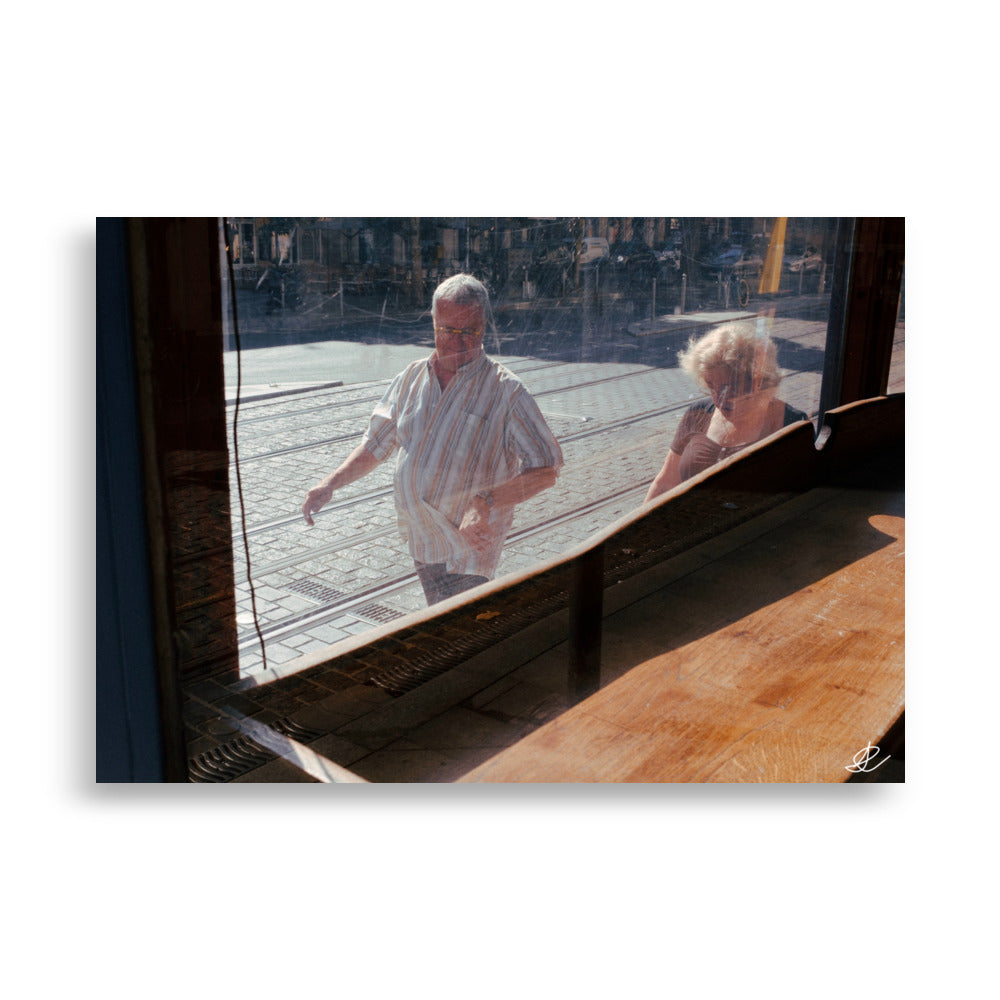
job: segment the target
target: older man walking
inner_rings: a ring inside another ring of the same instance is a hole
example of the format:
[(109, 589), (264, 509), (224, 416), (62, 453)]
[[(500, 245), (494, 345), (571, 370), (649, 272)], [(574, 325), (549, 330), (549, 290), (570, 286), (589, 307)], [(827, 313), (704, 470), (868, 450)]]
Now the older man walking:
[(306, 522), (331, 499), (333, 492), (363, 477), (395, 452), (394, 485), (397, 514), (429, 606), (493, 578), (517, 505), (553, 485), (563, 462), (562, 452), (533, 398), (517, 377), (483, 352), (483, 337), (491, 314), (487, 288), (471, 275), (459, 274), (444, 281), (435, 291), (431, 307), (436, 348), (429, 358), (411, 364), (395, 378), (373, 413), (364, 439), (341, 466), (308, 492), (302, 510)]

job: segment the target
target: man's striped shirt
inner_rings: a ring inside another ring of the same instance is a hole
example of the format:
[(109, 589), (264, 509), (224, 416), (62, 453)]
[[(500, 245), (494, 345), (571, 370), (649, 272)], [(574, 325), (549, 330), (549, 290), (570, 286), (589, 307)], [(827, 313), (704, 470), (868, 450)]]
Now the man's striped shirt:
[(443, 392), (428, 358), (411, 364), (394, 379), (373, 414), (363, 444), (381, 462), (398, 449), (395, 470), (395, 501), (401, 531), (416, 562), (445, 564), (449, 573), (474, 574), (493, 578), (504, 542), (513, 520), (513, 507), (493, 512), (490, 526), (495, 529), (494, 544), (485, 554), (473, 550), (457, 531), (475, 493), (491, 490), (529, 469), (562, 467), (563, 456), (534, 399), (514, 373), (485, 355), (459, 369)]

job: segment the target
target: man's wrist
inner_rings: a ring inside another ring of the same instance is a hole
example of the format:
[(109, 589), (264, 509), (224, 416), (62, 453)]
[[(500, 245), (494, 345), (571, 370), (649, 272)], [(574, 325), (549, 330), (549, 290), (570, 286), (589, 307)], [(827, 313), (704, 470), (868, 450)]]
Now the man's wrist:
[(495, 505), (495, 500), (491, 491), (481, 491), (474, 496), (474, 501), (478, 501), (478, 507), (487, 511), (487, 512), (493, 509)]

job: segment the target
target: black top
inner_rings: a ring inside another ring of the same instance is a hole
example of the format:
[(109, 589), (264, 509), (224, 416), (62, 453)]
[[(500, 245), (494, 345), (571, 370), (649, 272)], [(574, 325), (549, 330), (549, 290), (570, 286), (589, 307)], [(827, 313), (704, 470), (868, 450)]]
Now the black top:
[[(732, 447), (724, 447), (708, 438), (706, 433), (715, 407), (710, 400), (692, 405), (683, 416), (670, 449), (681, 457), (680, 473), (682, 482), (749, 446), (752, 442)], [(782, 426), (788, 426), (802, 420), (808, 420), (808, 415), (786, 404)]]

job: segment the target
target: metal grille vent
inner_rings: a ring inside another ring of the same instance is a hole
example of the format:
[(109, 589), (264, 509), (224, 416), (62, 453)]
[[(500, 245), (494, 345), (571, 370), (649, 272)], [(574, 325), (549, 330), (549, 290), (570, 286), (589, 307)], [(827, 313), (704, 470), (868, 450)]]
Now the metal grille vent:
[[(276, 758), (278, 754), (262, 746), (248, 736), (239, 736), (228, 742), (188, 759), (189, 780), (194, 783), (223, 783), (231, 781)], [(274, 731), (302, 743), (310, 742), (324, 735), (323, 731), (308, 729), (286, 718), (269, 724)]]
[(568, 605), (568, 595), (564, 589), (545, 596), (533, 595), (533, 600), (520, 606), (510, 606), (496, 619), (477, 622), (477, 632), (464, 635), (450, 635), (445, 643), (439, 640), (420, 650), (410, 651), (408, 662), (401, 662), (383, 668), (367, 680), (367, 684), (381, 688), (394, 696), (401, 696), (462, 663), (539, 620)]
[(385, 623), (403, 617), (403, 612), (378, 604), (371, 603), (352, 611), (353, 614), (375, 623)]
[[(299, 580), (286, 585), (286, 589), (320, 605), (332, 605), (351, 596), (339, 590), (314, 580)], [(404, 613), (378, 603), (369, 603), (359, 608), (351, 609), (350, 613), (374, 624), (383, 624), (402, 617)]]
[(344, 592), (313, 580), (298, 580), (286, 585), (286, 589), (319, 604), (333, 603), (343, 599), (347, 596)]

